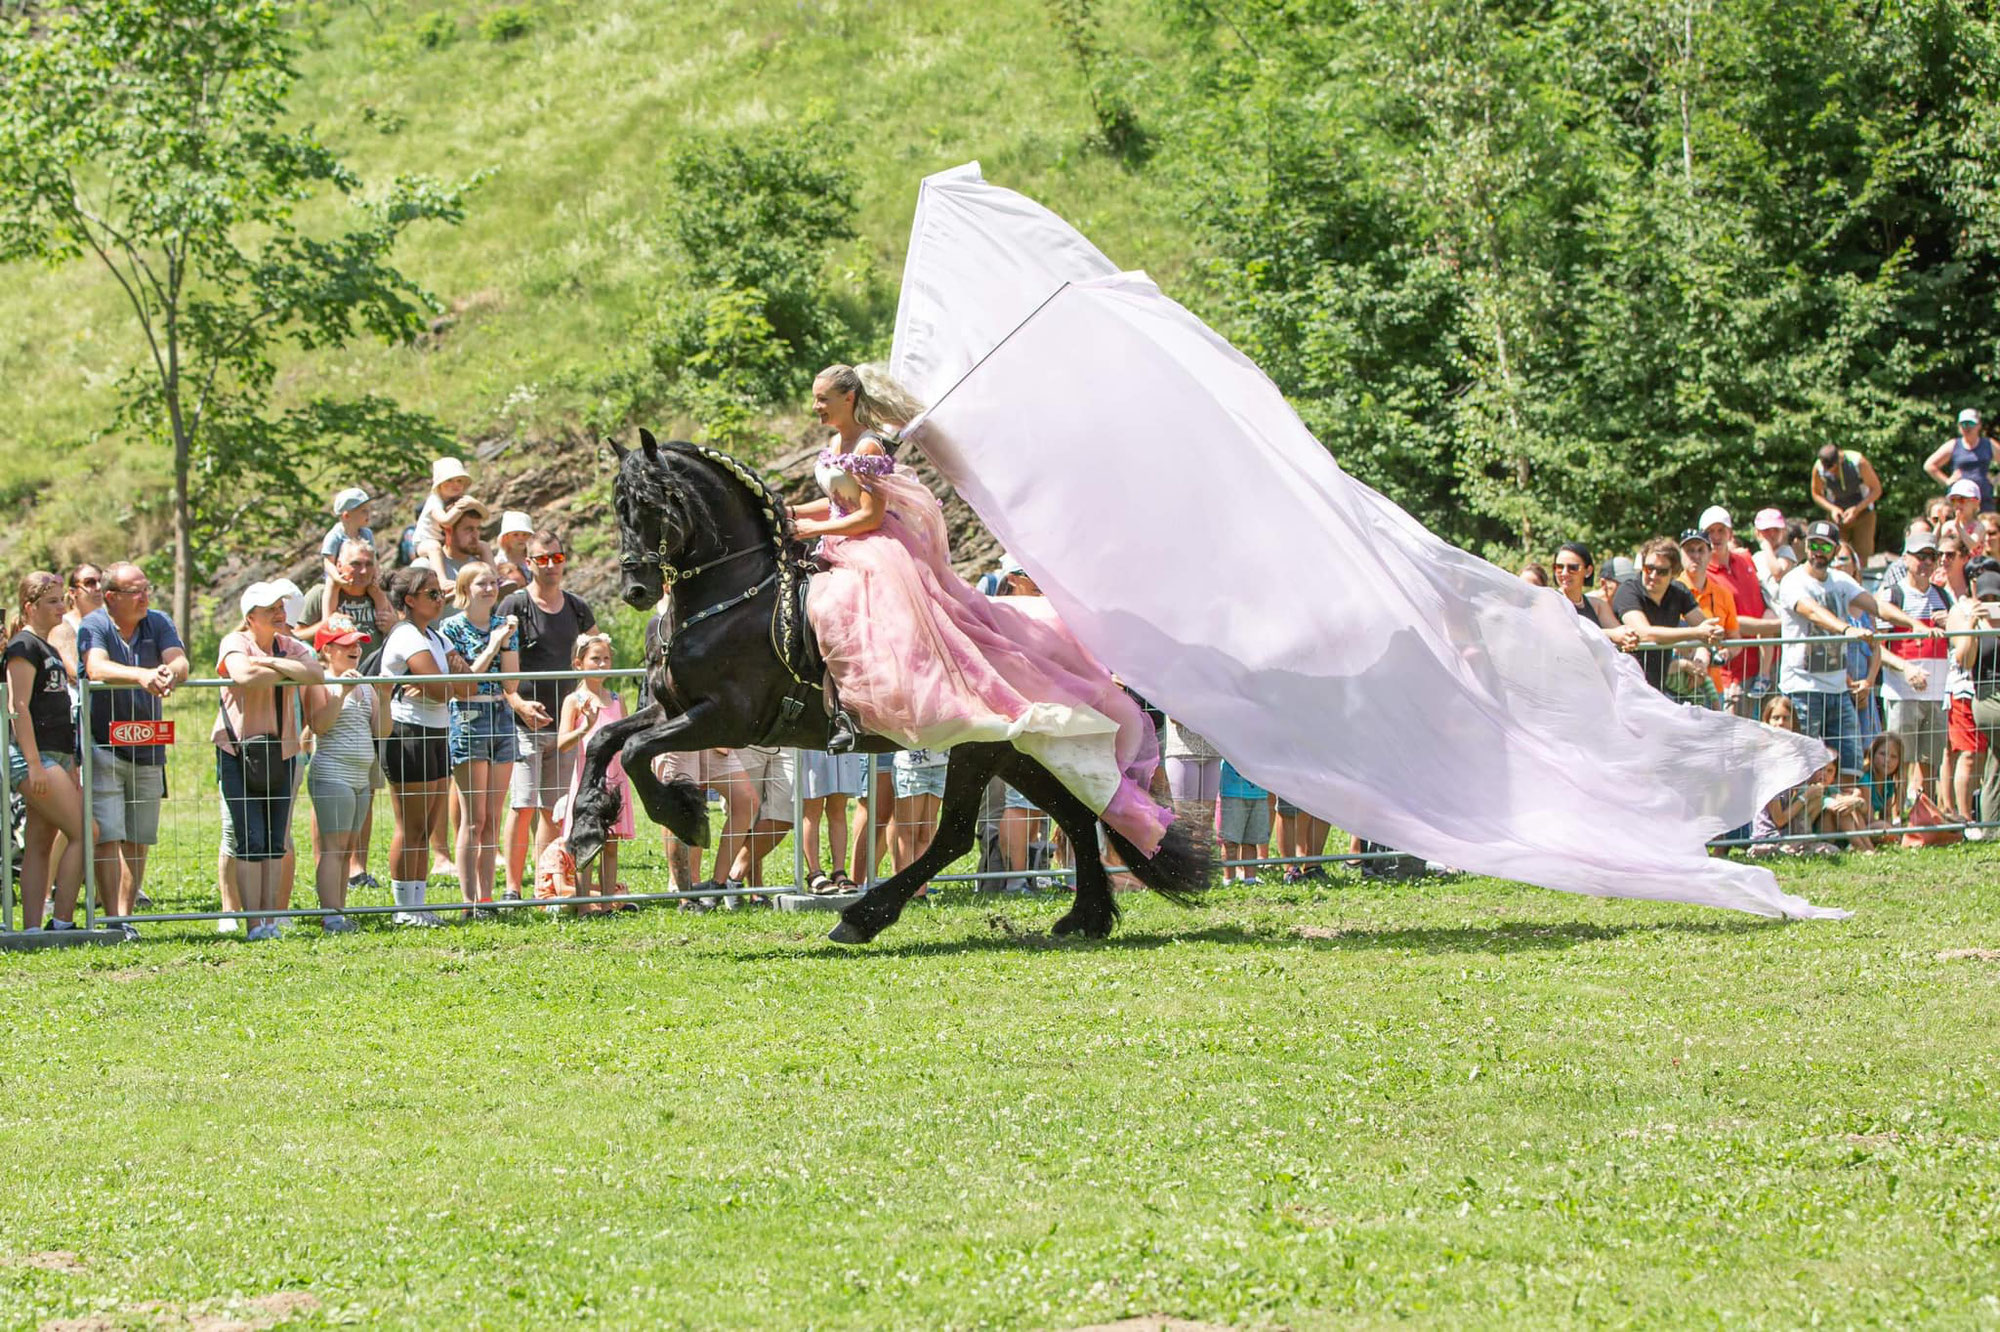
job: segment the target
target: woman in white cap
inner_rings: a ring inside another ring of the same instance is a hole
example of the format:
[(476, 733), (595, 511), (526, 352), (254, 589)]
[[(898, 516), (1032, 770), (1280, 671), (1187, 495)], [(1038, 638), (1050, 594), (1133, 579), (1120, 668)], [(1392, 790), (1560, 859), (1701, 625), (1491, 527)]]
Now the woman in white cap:
[(241, 623), (218, 645), (218, 673), (232, 682), (221, 691), (217, 716), (211, 734), (231, 837), (230, 855), (241, 909), (251, 914), (246, 938), (252, 942), (275, 938), (280, 931), (276, 921), (256, 914), (278, 908), (294, 795), (293, 777), (300, 751), (299, 712), (289, 692), (302, 689), (310, 711), (325, 680), (323, 668), (306, 645), (289, 636), (292, 601), (303, 601), (290, 581), (253, 583), (240, 597)]
[(1977, 487), (1981, 511), (1992, 511), (1996, 508), (1990, 473), (1994, 452), (1994, 442), (1983, 430), (1980, 415), (1975, 409), (1966, 408), (1958, 416), (1958, 434), (1948, 439), (1925, 460), (1924, 470), (1942, 486), (1949, 487), (1959, 480), (1971, 480)]

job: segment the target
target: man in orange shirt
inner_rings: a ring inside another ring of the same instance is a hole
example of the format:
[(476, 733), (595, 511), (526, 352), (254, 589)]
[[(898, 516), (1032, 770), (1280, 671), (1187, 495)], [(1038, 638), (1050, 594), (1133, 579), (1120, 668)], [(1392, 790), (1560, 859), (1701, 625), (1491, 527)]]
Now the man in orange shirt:
[[(1727, 583), (1710, 575), (1709, 562), (1712, 550), (1709, 536), (1700, 528), (1690, 528), (1681, 534), (1679, 542), (1683, 557), (1682, 581), (1692, 593), (1705, 619), (1721, 622), (1726, 640), (1739, 637), (1739, 624), (1734, 593)], [(1719, 647), (1712, 650), (1708, 670), (1711, 680), (1723, 696), (1725, 710), (1733, 710), (1742, 690), (1741, 679), (1733, 677), (1726, 665), (1742, 648)]]

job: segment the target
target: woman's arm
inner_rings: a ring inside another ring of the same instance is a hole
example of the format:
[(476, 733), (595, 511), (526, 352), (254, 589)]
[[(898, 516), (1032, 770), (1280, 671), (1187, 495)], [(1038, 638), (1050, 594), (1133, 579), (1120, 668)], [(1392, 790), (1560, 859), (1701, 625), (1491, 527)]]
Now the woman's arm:
[(880, 495), (864, 486), (857, 506), (846, 515), (821, 521), (803, 520), (796, 525), (798, 535), (803, 538), (831, 535), (852, 536), (874, 531), (881, 526), (885, 508)]
[[(447, 701), (458, 694), (459, 686), (452, 682), (443, 680), (413, 682), (404, 686), (424, 698), (433, 701)], [(425, 649), (409, 657), (405, 663), (408, 676), (434, 677), (444, 674), (431, 650)]]
[(1944, 470), (1945, 464), (1949, 462), (1955, 447), (1953, 442), (1947, 441), (1929, 456), (1923, 464), (1924, 471), (1942, 485), (1947, 486), (1958, 477), (1955, 470), (1948, 475)]
[(328, 684), (311, 688), (306, 694), (306, 720), (309, 728), (315, 736), (323, 736), (336, 726), (350, 687), (344, 688), (337, 685)]
[(795, 520), (812, 519), (823, 519), (831, 514), (831, 498), (822, 498), (789, 507), (790, 516)]
[(28, 710), (33, 693), (34, 665), (25, 658), (17, 657), (6, 662), (7, 703), (11, 736), (26, 762), (28, 774), (31, 779), (41, 772), (38, 748)]

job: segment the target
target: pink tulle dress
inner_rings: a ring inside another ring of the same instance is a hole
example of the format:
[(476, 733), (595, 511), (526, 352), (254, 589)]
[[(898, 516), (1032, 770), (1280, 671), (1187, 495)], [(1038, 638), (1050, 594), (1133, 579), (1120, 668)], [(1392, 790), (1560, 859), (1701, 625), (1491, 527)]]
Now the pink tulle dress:
[(937, 750), (970, 741), (1006, 741), (1038, 760), (1109, 825), (1150, 855), (1173, 818), (1146, 794), (1158, 757), (1153, 729), (1140, 709), (1040, 597), (987, 598), (951, 570), (941, 506), (925, 486), (886, 455), (849, 453), (836, 444), (821, 453), (816, 474), (837, 516), (853, 511), (863, 487), (882, 498), (882, 525), (866, 534), (823, 537), (819, 549), (826, 569), (810, 581), (808, 610), (841, 700), (862, 728), (910, 748)]
[[(617, 794), (620, 802), (619, 811), (616, 818), (607, 830), (607, 837), (616, 840), (632, 840), (636, 835), (636, 824), (631, 790), (619, 756), (614, 755), (609, 764), (604, 783), (606, 791)], [(573, 809), (579, 792), (584, 766), (582, 754), (591, 737), (607, 724), (623, 719), (625, 715), (621, 696), (612, 690), (599, 710), (591, 729), (578, 740), (572, 780), (567, 801), (563, 807), (565, 811)]]

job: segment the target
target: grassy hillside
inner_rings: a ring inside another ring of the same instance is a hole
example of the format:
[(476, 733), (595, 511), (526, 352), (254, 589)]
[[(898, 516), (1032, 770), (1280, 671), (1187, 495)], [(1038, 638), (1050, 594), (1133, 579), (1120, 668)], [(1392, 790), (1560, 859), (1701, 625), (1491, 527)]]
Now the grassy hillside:
[[(576, 419), (591, 369), (608, 361), (650, 305), (663, 267), (650, 220), (660, 201), (659, 161), (677, 138), (705, 129), (829, 113), (855, 137), (860, 236), (835, 261), (843, 301), (877, 339), (854, 357), (884, 351), (917, 182), (924, 174), (977, 157), (991, 178), (1028, 191), (1069, 217), (1120, 260), (1170, 279), (1189, 253), (1179, 192), (1164, 173), (1133, 172), (1088, 146), (1093, 122), (1081, 76), (1039, 0), (948, 7), (912, 0), (743, 0), (720, 7), (681, 0), (549, 0), (529, 5), (327, 3), (301, 11), (295, 108), (374, 186), (407, 172), (461, 179), (488, 171), (462, 228), (421, 232), (399, 254), (404, 268), (452, 308), (453, 322), (423, 347), (362, 346), (287, 362), (280, 383), (294, 396), (341, 385), (374, 387), (442, 417), (466, 442), (508, 435), (530, 440)], [(0, 267), (0, 419), (8, 424), (0, 468), (9, 567), (148, 552), (163, 543), (167, 481), (163, 452), (143, 441), (107, 435), (115, 380), (140, 354), (122, 296), (106, 275), (81, 261), (59, 270)], [(1157, 78), (1168, 52), (1138, 4), (1119, 0), (1096, 11), (1110, 41), (1153, 58)], [(334, 206), (320, 201), (303, 216), (331, 220)]]

